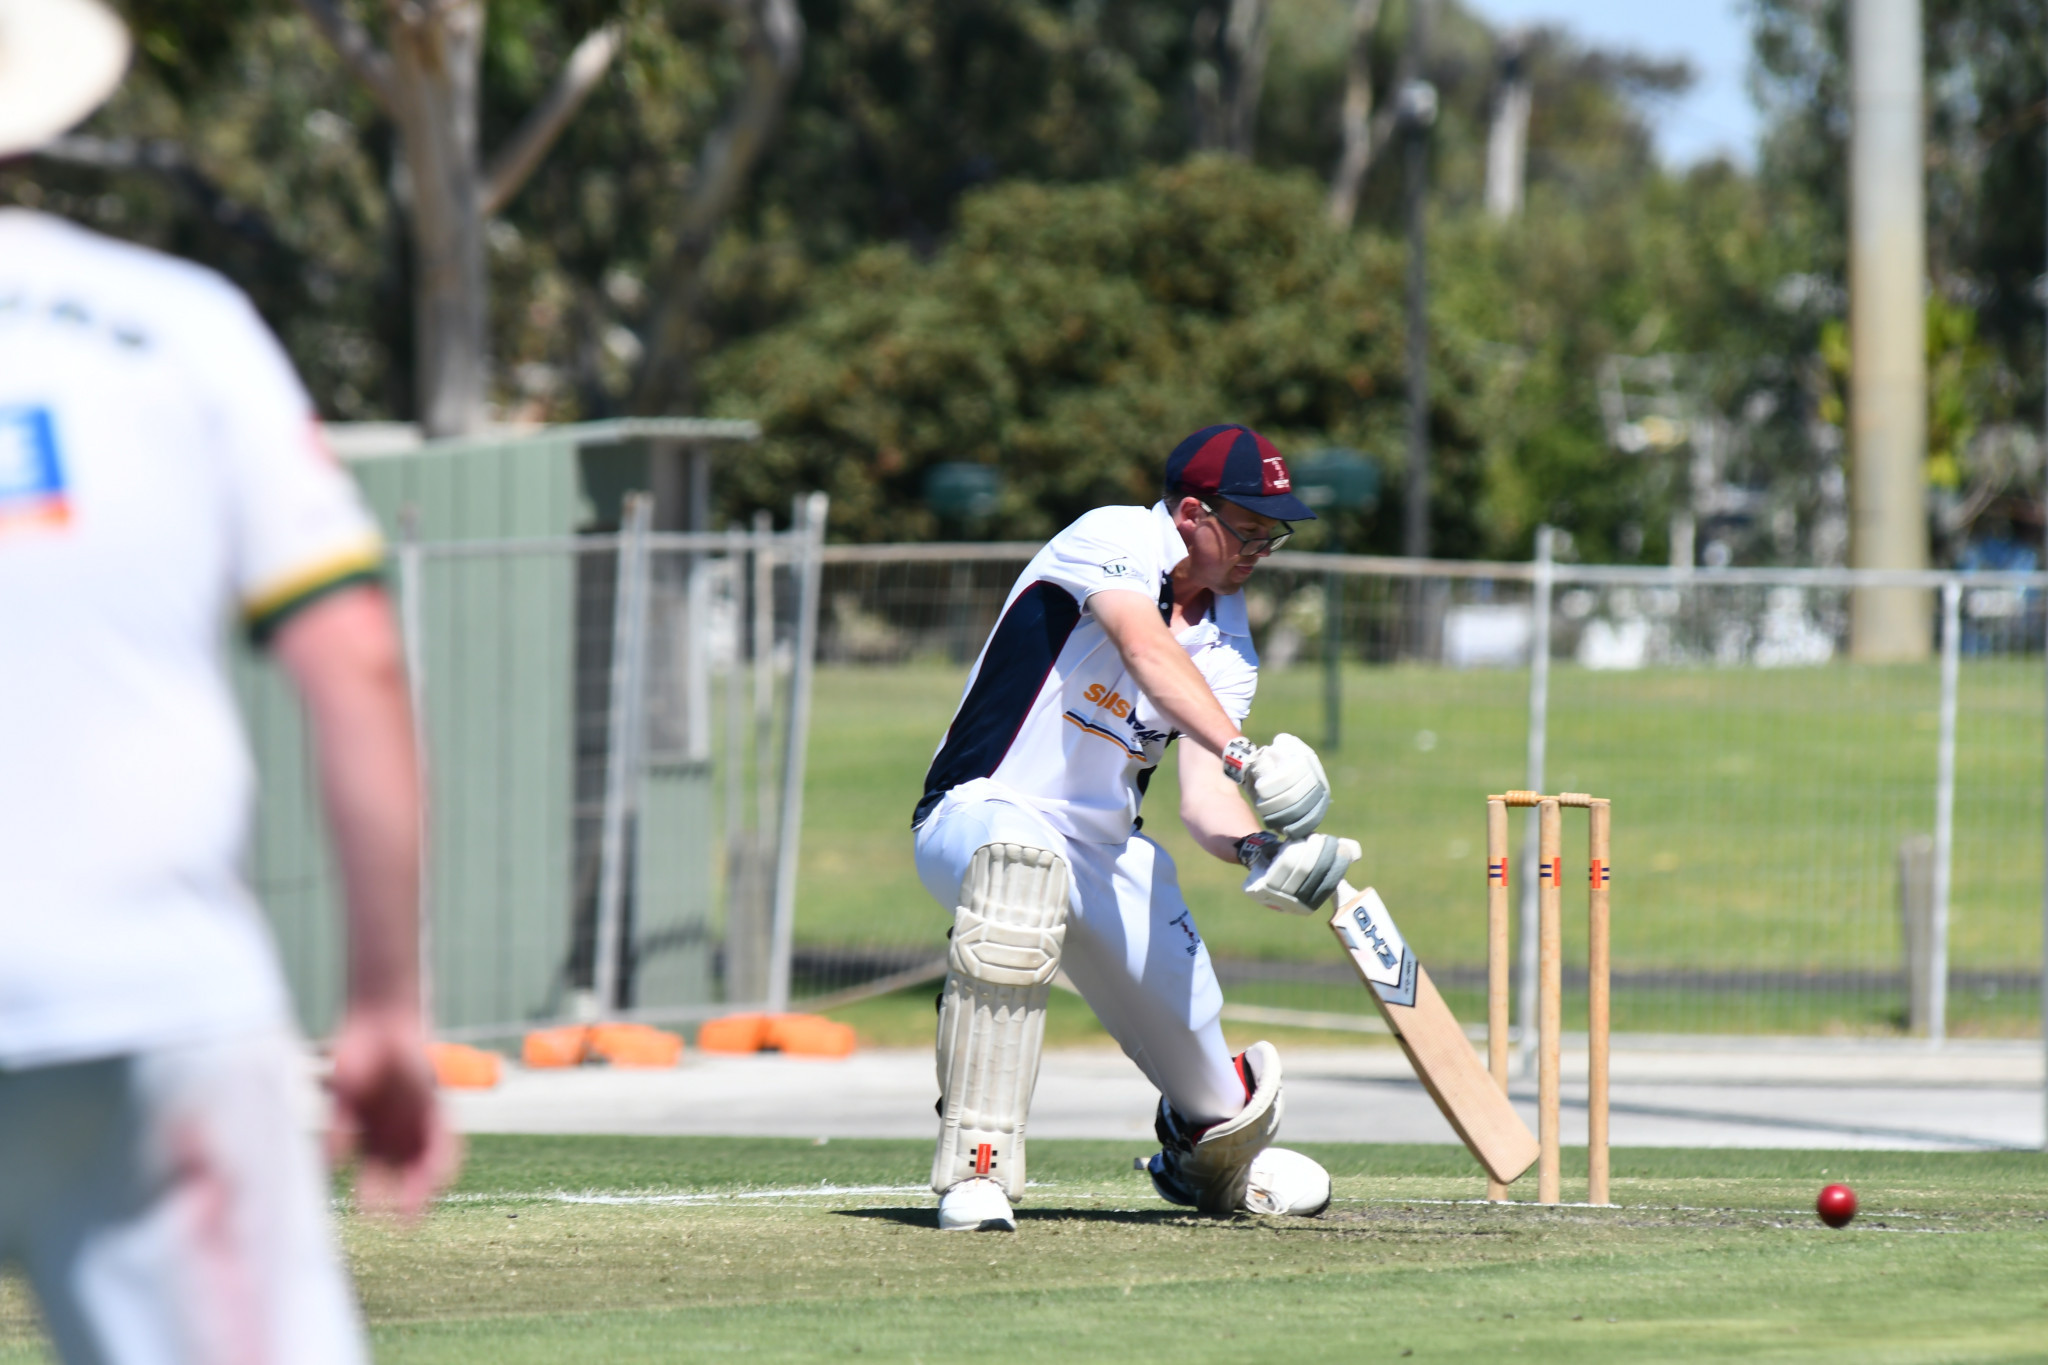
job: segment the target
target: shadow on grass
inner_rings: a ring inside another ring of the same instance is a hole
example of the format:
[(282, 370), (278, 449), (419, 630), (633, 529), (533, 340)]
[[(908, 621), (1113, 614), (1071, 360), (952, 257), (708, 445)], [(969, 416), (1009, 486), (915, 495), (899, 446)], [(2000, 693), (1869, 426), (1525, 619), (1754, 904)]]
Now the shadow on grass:
[[(1075, 1222), (1148, 1226), (1223, 1224), (1236, 1220), (1212, 1220), (1174, 1209), (1144, 1210), (1020, 1208), (1014, 1211), (1019, 1223)], [(879, 1208), (834, 1210), (837, 1216), (894, 1222), (903, 1225), (930, 1228), (935, 1226), (936, 1208), (927, 1206), (919, 1208)]]

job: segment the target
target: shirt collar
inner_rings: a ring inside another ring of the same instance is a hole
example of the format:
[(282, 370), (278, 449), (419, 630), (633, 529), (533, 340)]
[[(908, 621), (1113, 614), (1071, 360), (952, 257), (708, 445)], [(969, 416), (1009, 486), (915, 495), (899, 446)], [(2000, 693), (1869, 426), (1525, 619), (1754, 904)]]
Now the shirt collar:
[(1242, 589), (1235, 594), (1215, 596), (1212, 618), (1221, 632), (1226, 635), (1248, 638), (1251, 634), (1246, 606)]
[[(1243, 595), (1241, 591), (1235, 594), (1214, 596), (1211, 613), (1193, 629), (1212, 622), (1221, 634), (1248, 638), (1251, 633)], [(1159, 528), (1162, 574), (1170, 574), (1187, 556), (1187, 549), (1164, 499), (1153, 505), (1152, 512), (1155, 525)]]
[(1154, 525), (1158, 532), (1161, 570), (1162, 574), (1170, 574), (1187, 556), (1187, 547), (1163, 498), (1154, 504), (1151, 510)]

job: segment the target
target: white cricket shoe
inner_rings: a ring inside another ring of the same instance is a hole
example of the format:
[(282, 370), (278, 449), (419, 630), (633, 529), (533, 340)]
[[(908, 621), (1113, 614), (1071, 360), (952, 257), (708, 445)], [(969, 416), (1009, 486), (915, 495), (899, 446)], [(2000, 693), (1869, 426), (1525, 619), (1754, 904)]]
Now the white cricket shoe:
[(955, 1185), (940, 1198), (938, 1214), (939, 1228), (946, 1231), (1016, 1231), (1016, 1222), (1010, 1203), (1000, 1183), (986, 1178), (973, 1178)]
[[(1270, 1146), (1256, 1154), (1248, 1167), (1246, 1191), (1238, 1207), (1249, 1213), (1311, 1217), (1321, 1213), (1331, 1202), (1331, 1184), (1328, 1174), (1319, 1164), (1299, 1152)], [(1138, 1165), (1150, 1174), (1156, 1191), (1164, 1200), (1186, 1207), (1197, 1207), (1197, 1196), (1180, 1177), (1176, 1164), (1164, 1150)]]
[(1328, 1172), (1311, 1158), (1290, 1149), (1268, 1147), (1254, 1157), (1250, 1165), (1244, 1206), (1250, 1213), (1310, 1217), (1321, 1213), (1331, 1203), (1332, 1187)]

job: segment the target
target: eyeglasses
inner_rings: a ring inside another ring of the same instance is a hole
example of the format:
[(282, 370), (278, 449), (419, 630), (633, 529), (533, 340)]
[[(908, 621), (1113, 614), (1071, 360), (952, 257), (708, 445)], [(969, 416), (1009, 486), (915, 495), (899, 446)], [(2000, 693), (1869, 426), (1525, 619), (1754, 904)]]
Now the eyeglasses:
[(1205, 501), (1200, 505), (1226, 530), (1238, 540), (1243, 555), (1259, 555), (1279, 550), (1290, 541), (1294, 533), (1292, 527), (1284, 523), (1279, 531), (1266, 536), (1249, 536), (1236, 528), (1212, 506)]

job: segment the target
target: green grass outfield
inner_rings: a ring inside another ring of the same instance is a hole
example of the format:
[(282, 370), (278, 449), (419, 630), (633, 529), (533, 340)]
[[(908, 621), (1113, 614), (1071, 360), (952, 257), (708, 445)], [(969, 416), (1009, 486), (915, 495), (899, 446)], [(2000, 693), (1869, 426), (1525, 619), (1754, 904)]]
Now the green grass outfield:
[[(1934, 666), (1831, 666), (1797, 669), (1665, 669), (1603, 674), (1562, 666), (1552, 676), (1550, 787), (1614, 797), (1614, 950), (1617, 970), (1896, 971), (1900, 964), (1895, 857), (1900, 838), (1932, 829), (1938, 680)], [(1326, 757), (1336, 799), (1325, 829), (1358, 837), (1366, 852), (1353, 881), (1376, 884), (1426, 964), (1475, 966), (1484, 958), (1484, 795), (1522, 782), (1526, 725), (1525, 674), (1396, 666), (1345, 670), (1343, 748)], [(820, 670), (807, 791), (798, 938), (813, 943), (939, 945), (947, 921), (916, 881), (907, 824), (928, 758), (957, 699), (963, 670), (937, 663), (885, 668), (831, 667)], [(1962, 669), (1951, 958), (1957, 971), (2032, 969), (2040, 959), (2043, 681), (2039, 661), (1968, 660)], [(1616, 991), (1618, 1029), (1886, 1033), (1904, 1006), (1891, 992), (1849, 991)], [(1176, 759), (1169, 757), (1146, 802), (1147, 829), (1173, 853), (1203, 934), (1218, 957), (1336, 960), (1322, 924), (1259, 910), (1237, 892), (1240, 871), (1197, 852), (1177, 823)], [(1288, 729), (1322, 742), (1321, 672), (1303, 666), (1267, 675), (1248, 727), (1257, 738)], [(2032, 992), (1953, 991), (1951, 1032), (2013, 1035), (2038, 1027)], [(1566, 813), (1566, 961), (1584, 962), (1583, 819)], [(1233, 999), (1325, 1009), (1339, 1006), (1328, 990), (1236, 989)]]
[[(1613, 1209), (1485, 1207), (1472, 1162), (1456, 1147), (1324, 1146), (1309, 1148), (1334, 1171), (1338, 1202), (1319, 1220), (1196, 1220), (1158, 1201), (1130, 1164), (1137, 1142), (1034, 1142), (1032, 1191), (1016, 1235), (942, 1235), (932, 1230), (926, 1142), (478, 1137), (460, 1188), (411, 1232), (350, 1216), (343, 1232), (380, 1361), (446, 1365), (562, 1365), (708, 1359), (1219, 1361), (1645, 1360), (2040, 1361), (2048, 1351), (2048, 1160), (2036, 1155), (1644, 1150), (1616, 1152)], [(12, 1283), (0, 1295), (0, 1360), (40, 1360), (26, 1299)], [(1825, 1230), (1810, 1213), (1817, 1188), (1835, 1178), (1857, 1187), (1865, 1212), (1847, 1231)]]

